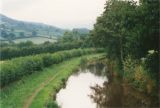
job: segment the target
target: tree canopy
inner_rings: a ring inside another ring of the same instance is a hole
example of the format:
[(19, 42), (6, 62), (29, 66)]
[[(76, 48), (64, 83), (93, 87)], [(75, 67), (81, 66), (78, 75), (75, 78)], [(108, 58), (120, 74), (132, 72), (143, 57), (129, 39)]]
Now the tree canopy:
[(130, 55), (136, 58), (140, 58), (145, 56), (147, 54), (148, 50), (154, 50), (158, 51), (158, 47), (159, 27), (159, 6), (158, 8), (159, 3), (158, 0), (151, 1), (149, 0), (140, 0), (139, 4), (134, 1), (111, 0), (110, 0), (106, 2), (105, 10), (101, 16), (97, 18), (97, 21), (91, 33), (91, 38), (95, 45), (96, 46), (100, 46), (98, 45), (105, 47), (109, 56), (114, 58), (115, 57), (120, 58), (122, 62), (124, 58), (128, 55)]

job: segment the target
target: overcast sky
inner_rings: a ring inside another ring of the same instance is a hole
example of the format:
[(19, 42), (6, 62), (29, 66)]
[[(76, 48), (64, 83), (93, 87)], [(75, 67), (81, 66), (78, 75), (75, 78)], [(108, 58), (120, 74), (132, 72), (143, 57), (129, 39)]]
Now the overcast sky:
[(71, 29), (74, 28), (78, 28), (83, 27), (91, 29), (96, 21), (97, 16), (98, 16), (102, 13), (104, 9), (104, 5), (106, 0), (1, 0), (1, 4), (0, 2), (1, 8), (1, 13), (10, 17), (13, 18), (20, 20), (29, 21), (40, 22), (48, 24), (57, 26), (58, 27)]

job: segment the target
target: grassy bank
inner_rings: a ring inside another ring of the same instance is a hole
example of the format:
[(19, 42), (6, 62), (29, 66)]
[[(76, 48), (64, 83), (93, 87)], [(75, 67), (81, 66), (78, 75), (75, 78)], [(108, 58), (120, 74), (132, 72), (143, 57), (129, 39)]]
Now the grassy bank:
[(0, 80), (0, 86), (3, 87), (8, 85), (9, 84), (22, 78), (23, 76), (30, 75), (36, 72), (40, 72), (42, 70), (46, 67), (48, 67), (52, 65), (52, 64), (56, 64), (71, 58), (80, 56), (88, 54), (95, 53), (98, 51), (94, 49), (71, 49), (73, 50), (62, 51), (51, 54), (45, 53), (47, 54), (43, 54), (37, 55), (24, 57), (16, 58), (3, 63), (2, 65), (1, 63), (1, 68), (0, 75), (1, 73)]
[[(47, 103), (53, 101), (54, 98), (56, 94), (57, 90), (59, 90), (63, 85), (63, 81), (64, 81), (74, 72), (76, 71), (74, 70), (77, 70), (81, 61), (81, 58), (79, 58), (72, 61), (73, 62), (68, 62), (67, 65), (62, 66), (59, 68), (61, 68), (59, 73), (52, 81), (51, 80), (49, 84), (45, 86), (43, 90), (40, 91), (33, 101), (30, 107), (31, 108), (40, 108), (45, 107), (43, 106), (49, 104)], [(94, 55), (86, 56), (86, 58), (91, 58), (99, 56), (99, 53), (98, 55)], [(50, 103), (50, 106), (54, 105), (52, 104), (54, 103)], [(54, 71), (57, 71), (55, 68)]]
[[(77, 57), (79, 58), (74, 58), (67, 61), (65, 61), (59, 64), (56, 64), (48, 68), (46, 68), (40, 72), (36, 72), (31, 75), (29, 76), (31, 77), (24, 77), (23, 79), (13, 83), (9, 86), (2, 89), (1, 92), (1, 103), (2, 108), (22, 108), (28, 99), (42, 83), (49, 79), (55, 75), (56, 75), (55, 79), (54, 79), (47, 84), (38, 94), (35, 98), (31, 105), (32, 108), (40, 108), (44, 107), (46, 101), (47, 101), (52, 97), (51, 94), (54, 95), (54, 94), (58, 88), (60, 88), (62, 84), (61, 80), (68, 77), (73, 71), (74, 70), (78, 67), (80, 63), (81, 57)], [(87, 57), (92, 57), (99, 56), (99, 54), (96, 54), (92, 55), (87, 55)]]

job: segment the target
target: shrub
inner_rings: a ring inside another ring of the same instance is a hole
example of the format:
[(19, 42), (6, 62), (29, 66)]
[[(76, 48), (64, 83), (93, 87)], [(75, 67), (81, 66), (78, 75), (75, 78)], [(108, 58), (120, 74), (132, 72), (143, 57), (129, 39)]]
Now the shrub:
[(27, 44), (23, 46), (19, 46), (19, 43), (18, 45), (16, 44), (11, 45), (3, 46), (0, 50), (1, 57), (0, 58), (1, 60), (10, 59), (12, 58), (25, 56), (30, 55), (45, 53), (52, 53), (58, 51), (67, 50), (76, 48), (80, 48), (81, 46), (81, 44), (77, 43), (62, 43), (64, 44), (57, 43), (51, 44), (52, 43), (48, 44), (34, 45), (30, 44), (32, 45), (27, 45)]
[(47, 67), (53, 64), (59, 63), (63, 61), (72, 57), (75, 57), (87, 54), (96, 52), (96, 50), (90, 49), (72, 49), (74, 50), (62, 51), (52, 54), (48, 53), (46, 54), (42, 54), (34, 56), (31, 56), (16, 58), (9, 61), (7, 61), (2, 64), (1, 63), (1, 67), (0, 76), (1, 74), (0, 83), (1, 81), (0, 85), (1, 87), (6, 85), (12, 82), (22, 78), (23, 76), (31, 74), (37, 72), (41, 70), (45, 67)]
[(80, 63), (82, 65), (86, 64), (86, 63), (88, 60), (88, 58), (84, 57), (82, 57)]
[(22, 63), (21, 65), (22, 67), (26, 72), (26, 73), (30, 74), (36, 71), (42, 70), (43, 68), (43, 61), (41, 57), (39, 56), (32, 56), (25, 58)]
[(153, 73), (151, 74), (155, 75), (152, 77), (157, 77), (158, 75), (159, 69), (159, 65), (158, 52), (153, 50), (150, 50), (145, 58), (144, 64), (145, 68), (146, 68), (151, 72)]
[[(155, 95), (156, 92), (157, 94), (157, 86), (158, 88), (157, 79), (158, 81), (157, 77), (155, 77), (153, 70), (149, 69), (151, 68), (147, 66), (149, 65), (145, 63), (153, 64), (155, 63), (148, 62), (153, 59), (146, 60), (149, 58), (143, 58), (142, 61), (137, 62), (137, 61), (133, 59), (129, 56), (125, 59), (125, 60), (123, 64), (124, 68), (124, 73), (123, 77), (126, 82), (131, 84), (140, 91), (142, 91), (146, 93)], [(150, 55), (147, 55), (147, 57), (149, 56), (150, 58)], [(152, 69), (154, 67), (153, 65)], [(151, 61), (154, 62), (156, 61)]]
[(134, 60), (130, 57), (132, 56), (130, 56), (126, 57), (126, 58), (123, 62), (123, 69), (124, 73), (123, 78), (126, 82), (129, 82), (134, 81), (134, 76), (135, 68), (137, 65), (137, 61)]
[(54, 59), (51, 54), (46, 54), (42, 57), (44, 66), (47, 67), (53, 64), (54, 63)]
[(47, 103), (46, 108), (59, 108), (59, 107), (56, 102), (52, 101), (51, 101)]

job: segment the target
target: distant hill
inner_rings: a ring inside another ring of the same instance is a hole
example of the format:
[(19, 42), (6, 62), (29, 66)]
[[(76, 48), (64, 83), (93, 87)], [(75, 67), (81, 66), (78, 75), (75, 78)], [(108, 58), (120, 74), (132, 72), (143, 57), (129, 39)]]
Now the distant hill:
[[(68, 30), (63, 29), (53, 26), (41, 23), (29, 22), (16, 20), (8, 17), (4, 15), (0, 14), (0, 43), (1, 41), (6, 42), (14, 42), (14, 43), (27, 41), (27, 40), (31, 41), (35, 43), (38, 43), (43, 42), (47, 40), (49, 41), (50, 40), (55, 42), (56, 41), (58, 37), (63, 36), (66, 30), (67, 32)], [(74, 31), (75, 31), (81, 34), (87, 34), (89, 33), (89, 29), (83, 28), (75, 28), (71, 30)]]
[(37, 36), (50, 36), (48, 37), (57, 36), (55, 37), (59, 36), (62, 36), (65, 31), (64, 29), (60, 29), (60, 28), (49, 25), (44, 24), (40, 23), (29, 22), (21, 21), (16, 20), (8, 17), (4, 15), (0, 14), (0, 29), (3, 33), (2, 32), (1, 37), (6, 38), (4, 33), (15, 35), (14, 37), (20, 37)]

